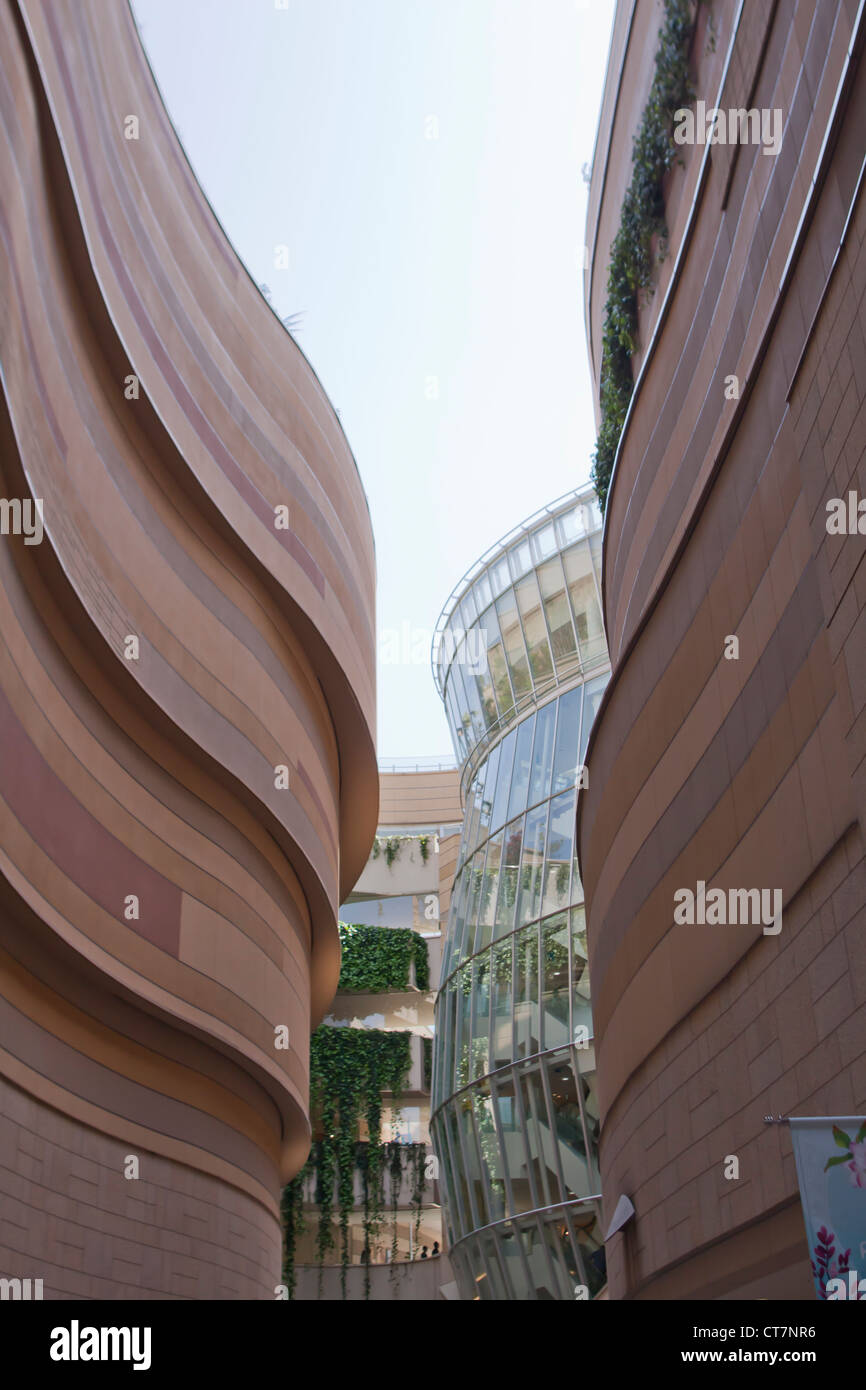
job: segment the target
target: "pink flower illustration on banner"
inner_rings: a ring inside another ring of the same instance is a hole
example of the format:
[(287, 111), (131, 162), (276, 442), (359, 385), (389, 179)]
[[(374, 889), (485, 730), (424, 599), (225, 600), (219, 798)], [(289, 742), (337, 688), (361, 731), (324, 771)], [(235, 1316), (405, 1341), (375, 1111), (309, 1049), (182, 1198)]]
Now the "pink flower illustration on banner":
[(854, 1186), (860, 1188), (866, 1188), (866, 1140), (859, 1142), (855, 1141), (851, 1143), (850, 1151), (852, 1160), (847, 1166), (851, 1174), (851, 1181)]

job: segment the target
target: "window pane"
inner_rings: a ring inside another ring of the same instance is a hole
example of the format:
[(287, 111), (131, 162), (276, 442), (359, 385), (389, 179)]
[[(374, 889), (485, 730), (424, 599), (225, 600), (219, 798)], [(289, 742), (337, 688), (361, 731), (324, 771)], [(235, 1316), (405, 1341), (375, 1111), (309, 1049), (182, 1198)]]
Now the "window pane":
[(524, 1111), (526, 1116), (527, 1138), (529, 1160), (539, 1198), (539, 1205), (548, 1206), (560, 1200), (560, 1186), (555, 1166), (555, 1153), (549, 1124), (540, 1072), (536, 1066), (520, 1073)]
[(523, 826), (522, 815), (506, 826), (504, 833), (503, 862), (499, 895), (497, 904), (495, 937), (500, 937), (514, 927)]
[(455, 665), (459, 666), (463, 679), (463, 687), (472, 724), (472, 728), (475, 742), (482, 737), (486, 727), (482, 712), (481, 697), (478, 683), (471, 669), (470, 654), (467, 649), (466, 639), (464, 639), (458, 648), (455, 658)]
[(507, 1224), (500, 1227), (497, 1234), (499, 1250), (511, 1292), (508, 1298), (516, 1300), (528, 1300), (530, 1296), (526, 1275), (520, 1252), (520, 1241), (519, 1234)]
[(578, 686), (564, 694), (559, 701), (558, 720), (552, 791), (554, 794), (574, 785), (576, 778), (576, 770), (579, 760), (579, 740), (582, 687)]
[(530, 569), (532, 564), (529, 541), (528, 537), (515, 544), (509, 552), (509, 557), (512, 575), (514, 579), (518, 579)]
[(500, 745), (496, 745), (486, 761), (487, 769), (484, 792), (479, 818), (478, 838), (480, 842), (490, 831), (490, 819), (495, 792), (500, 755)]
[(552, 1286), (552, 1276), (544, 1242), (539, 1231), (537, 1222), (533, 1220), (530, 1224), (520, 1230), (520, 1234), (530, 1272), (531, 1288), (529, 1297), (535, 1301), (554, 1300), (557, 1296)]
[(507, 557), (505, 555), (489, 568), (488, 572), (493, 595), (497, 595), (510, 584), (510, 576), (508, 566)]
[(478, 733), (473, 725), (460, 662), (458, 659), (460, 648), (451, 666), (449, 678), (449, 684), (453, 691), (454, 707), (462, 734), (464, 748), (468, 751), (477, 740)]
[(473, 1012), (470, 1079), (475, 1079), (487, 1073), (489, 1069), (489, 1020), (490, 998), (489, 978), (490, 962), (489, 953), (485, 953), (474, 962), (473, 995)]
[(552, 701), (538, 712), (532, 760), (532, 767), (527, 805), (532, 806), (549, 795), (553, 757), (554, 735), (556, 716), (556, 701)]
[(542, 914), (546, 915), (568, 905), (570, 901), (570, 882), (575, 822), (575, 793), (571, 791), (562, 795), (551, 802), (550, 820), (548, 832)]
[(485, 572), (479, 577), (474, 586), (475, 599), (477, 608), (480, 613), (491, 603), (491, 591), (488, 577)]
[(452, 1171), (455, 1180), (454, 1187), (458, 1200), (458, 1206), (455, 1215), (455, 1222), (462, 1235), (471, 1229), (471, 1210), (469, 1204), (468, 1186), (466, 1180), (466, 1161), (463, 1156), (459, 1140), (456, 1112), (456, 1102), (447, 1106), (445, 1111), (446, 1127), (450, 1142)]
[(479, 903), (484, 881), (484, 875), (483, 871), (486, 853), (486, 847), (482, 847), (474, 856), (470, 868), (471, 880), (467, 891), (466, 922), (464, 935), (465, 945), (461, 954), (461, 959), (474, 951), (478, 917)]
[[(593, 1176), (593, 1188), (595, 1192), (600, 1191), (600, 1181), (597, 1169), (596, 1157), (598, 1150), (598, 1141), (600, 1128), (599, 1107), (597, 1091), (597, 1075), (594, 1070), (586, 1074), (582, 1072), (579, 1079), (581, 1102), (590, 1151), (589, 1158)], [(586, 1055), (580, 1052), (578, 1056)]]
[(518, 924), (526, 923), (539, 915), (545, 837), (548, 809), (547, 803), (543, 803), (527, 814), (524, 837), (517, 919)]
[(581, 739), (580, 760), (583, 760), (591, 729), (610, 676), (606, 674), (595, 679), (587, 684)]
[(505, 822), (510, 791), (510, 785), (516, 737), (516, 733), (512, 730), (506, 737), (499, 746), (501, 750), (500, 756), (496, 791), (491, 818), (491, 830), (497, 829)]
[(495, 722), (499, 714), (512, 706), (512, 700), (501, 643), (501, 638), (494, 607), (489, 607), (482, 615), (473, 634), (473, 643), (469, 654), (476, 658), (475, 666), (484, 668), (476, 677), (482, 683), (484, 713), (489, 726)]
[(573, 1025), (575, 1029), (582, 1026), (586, 1028), (589, 1039), (593, 1036), (593, 1028), (590, 997), (590, 987), (585, 917), (584, 908), (572, 909), (572, 993)]
[(523, 625), (532, 676), (536, 688), (544, 686), (553, 676), (553, 660), (548, 638), (545, 618), (542, 612), (540, 591), (534, 574), (529, 574), (515, 586), (515, 592)]
[(493, 684), (495, 696), (500, 717), (507, 718), (511, 712), (514, 704), (511, 685), (503, 648), (501, 642), (497, 642), (488, 647), (487, 658)]
[(562, 538), (563, 544), (567, 544), (583, 534), (583, 521), (580, 506), (561, 515), (558, 519), (558, 524)]
[(478, 838), (478, 829), (484, 790), (484, 784), (487, 768), (487, 760), (481, 766), (473, 780), (467, 800), (467, 816), (464, 829), (464, 838), (461, 850), (464, 857), (468, 857), (474, 848)]
[(554, 659), (558, 663), (576, 655), (577, 650), (569, 602), (566, 595), (565, 580), (561, 562), (557, 555), (538, 570), (541, 592), (550, 633)]
[(591, 1297), (595, 1297), (600, 1292), (607, 1280), (605, 1253), (601, 1230), (597, 1217), (594, 1204), (588, 1203), (579, 1207), (568, 1209), (568, 1223), (574, 1235), (574, 1242), (584, 1270)]
[(581, 544), (564, 554), (563, 559), (581, 656), (584, 663), (590, 664), (606, 657), (605, 641), (590, 553), (587, 545)]
[(553, 520), (534, 532), (531, 539), (533, 553), (536, 561), (543, 561), (557, 549), (557, 544)]
[(483, 870), (486, 853), (486, 846), (474, 856), (470, 866), (465, 907), (462, 913), (464, 925), (461, 932), (459, 962), (462, 963), (474, 950), (478, 905), (483, 878)]
[(516, 747), (507, 816), (509, 820), (525, 810), (531, 762), (535, 716), (531, 715), (522, 722), (517, 732)]
[(562, 1300), (574, 1299), (574, 1285), (584, 1282), (577, 1274), (567, 1221), (563, 1215), (542, 1221), (542, 1232), (556, 1277), (558, 1290), (558, 1297)]
[(471, 964), (462, 967), (456, 978), (457, 999), (455, 1053), (455, 1068), (454, 1089), (458, 1090), (467, 1084), (469, 1077), (471, 1026), (471, 987), (472, 969)]
[(495, 1069), (512, 1061), (512, 943), (510, 939), (495, 946), (492, 953), (492, 1020), (491, 1069)]
[(530, 1210), (534, 1204), (526, 1172), (522, 1132), (512, 1072), (508, 1071), (502, 1077), (494, 1078), (491, 1084), (493, 1101), (505, 1150), (506, 1162), (516, 1213)]
[(488, 666), (485, 660), (481, 674), (477, 673), (477, 664), (474, 676), (471, 671), (467, 671), (467, 680), (474, 680), (480, 706), (485, 729), (489, 728), (498, 721), (498, 712), (494, 694), (493, 685)]
[(532, 690), (528, 664), (513, 590), (508, 590), (497, 600), (496, 607), (514, 693), (516, 699)]
[(447, 1030), (442, 1058), (442, 1064), (438, 1079), (438, 1102), (442, 1101), (451, 1093), (453, 1082), (454, 1048), (456, 1029), (456, 1018), (458, 995), (455, 983), (453, 981), (447, 986), (443, 1027)]
[(461, 937), (461, 925), (465, 918), (466, 895), (470, 882), (470, 871), (467, 865), (461, 872), (453, 886), (448, 916), (446, 945), (442, 964), (443, 978), (447, 978), (458, 962)]
[(460, 719), (456, 699), (456, 689), (449, 677), (445, 693), (445, 700), (449, 721), (449, 726), (453, 730), (458, 758), (461, 762), (468, 752), (468, 745)]
[(547, 1064), (547, 1073), (550, 1086), (556, 1139), (567, 1199), (571, 1200), (589, 1195), (594, 1191), (594, 1177), (588, 1163), (576, 1081), (571, 1067), (563, 1053), (563, 1059), (550, 1059)]
[(534, 925), (520, 932), (516, 937), (515, 1020), (516, 1057), (532, 1056), (539, 1051), (538, 978), (538, 927)]
[(489, 1282), (491, 1286), (493, 1301), (504, 1301), (509, 1297), (497, 1257), (499, 1248), (499, 1237), (497, 1231), (496, 1235), (486, 1235), (481, 1237), (482, 1244), (484, 1249), (484, 1260), (487, 1279), (482, 1281), (482, 1285)]
[(492, 938), (492, 930), (494, 922), (503, 838), (503, 832), (501, 831), (489, 840), (483, 886), (478, 912), (478, 928), (475, 941), (475, 951), (489, 944)]
[(569, 958), (569, 920), (566, 912), (542, 924), (542, 985), (541, 994), (543, 1046), (547, 1049), (566, 1045), (569, 1041), (569, 1013), (570, 991)]
[(470, 1092), (463, 1095), (457, 1102), (459, 1124), (470, 1187), (470, 1194), (475, 1200), (476, 1225), (487, 1225), (488, 1215), (485, 1189), (481, 1173), (481, 1164), (475, 1137), (472, 1109), (472, 1097)]
[(473, 1113), (477, 1138), (482, 1162), (487, 1178), (489, 1193), (490, 1220), (498, 1220), (505, 1216), (505, 1186), (502, 1156), (496, 1130), (489, 1082), (483, 1081), (473, 1088)]

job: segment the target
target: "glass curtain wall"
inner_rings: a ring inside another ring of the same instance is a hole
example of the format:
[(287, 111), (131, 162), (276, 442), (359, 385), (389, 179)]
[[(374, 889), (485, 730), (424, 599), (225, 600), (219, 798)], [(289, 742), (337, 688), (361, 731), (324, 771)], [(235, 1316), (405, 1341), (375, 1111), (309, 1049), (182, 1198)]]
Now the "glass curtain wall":
[[(461, 641), (478, 668), (468, 673), (456, 641), (441, 687), (464, 768), (465, 817), (449, 915), (436, 1022), (431, 1134), (439, 1162), (449, 1252), (462, 1297), (486, 1299), (558, 1299), (597, 1295), (605, 1281), (596, 1155), (598, 1119), (583, 898), (574, 848), (576, 803), (589, 731), (609, 676), (597, 584), (597, 525), (575, 540), (591, 509), (575, 494), (487, 564), (470, 589), (486, 645), (475, 643), (469, 621)], [(453, 607), (447, 622), (470, 620), (472, 610), (463, 594)], [(499, 698), (507, 683), (509, 705)], [(484, 714), (495, 705), (495, 721)]]

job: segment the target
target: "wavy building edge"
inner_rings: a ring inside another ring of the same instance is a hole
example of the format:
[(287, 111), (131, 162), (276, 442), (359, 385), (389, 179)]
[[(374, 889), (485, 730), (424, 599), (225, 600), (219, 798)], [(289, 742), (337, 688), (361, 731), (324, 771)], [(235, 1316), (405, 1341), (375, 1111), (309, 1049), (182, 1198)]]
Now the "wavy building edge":
[(4, 534), (0, 543), (0, 1047), (3, 1225), (0, 1260), (5, 1277), (41, 1277), (48, 1298), (273, 1298), (280, 1271), (279, 1190), (304, 1161), (309, 1143), (307, 1037), (332, 999), (340, 967), (336, 909), (364, 865), (376, 828), (374, 547), (364, 491), (340, 424), (312, 369), (255, 288), (197, 185), (163, 106), (126, 3), (2, 1), (2, 109), (0, 485), (10, 519), (40, 499), (44, 533)]
[[(862, 133), (866, 104), (863, 9), (854, 3), (697, 5), (689, 60), (697, 97), (709, 108), (779, 112), (780, 140), (775, 155), (750, 142), (684, 145), (664, 188), (670, 251), (640, 317), (634, 391), (615, 462), (605, 517), (604, 604), (613, 671), (589, 744), (590, 786), (578, 805), (578, 847), (586, 895), (601, 1110), (600, 1164), (606, 1218), (626, 1195), (636, 1215), (608, 1243), (610, 1298), (811, 1298), (814, 1292), (789, 1129), (764, 1117), (862, 1114), (866, 1105), (866, 1008), (864, 815), (863, 536), (829, 534), (827, 502), (865, 491)], [(587, 325), (597, 402), (606, 275), (637, 128), (652, 77), (659, 8), (640, 0), (617, 5), (590, 196)], [(703, 883), (726, 891), (764, 888), (782, 893), (781, 931), (759, 925), (685, 925), (674, 921), (675, 894)], [(731, 1155), (738, 1158), (740, 1179), (725, 1176)]]

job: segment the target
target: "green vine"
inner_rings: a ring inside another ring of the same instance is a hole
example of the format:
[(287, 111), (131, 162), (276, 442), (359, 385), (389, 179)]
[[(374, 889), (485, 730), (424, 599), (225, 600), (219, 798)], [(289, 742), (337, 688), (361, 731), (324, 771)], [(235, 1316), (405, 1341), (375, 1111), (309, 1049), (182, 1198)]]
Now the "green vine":
[(408, 990), (410, 983), (410, 969), (414, 962), (416, 986), (421, 990), (428, 990), (430, 982), (429, 958), (426, 940), (410, 928), (395, 928), (338, 923), (342, 954), (341, 970), (338, 988), (341, 992), (358, 992), (379, 993)]
[(403, 1146), (396, 1142), (391, 1142), (387, 1147), (392, 1226), (391, 1259), (390, 1281), (393, 1282), (396, 1272), (396, 1267), (398, 1248), (398, 1208), (400, 1187), (402, 1178)]
[(418, 1241), (423, 1210), (424, 1198), (426, 1187), (426, 1150), (424, 1145), (417, 1144), (410, 1146), (410, 1169), (412, 1176), (411, 1208), (414, 1214), (414, 1244)]
[(297, 1241), (306, 1228), (304, 1205), (304, 1186), (312, 1170), (311, 1163), (309, 1159), (301, 1171), (283, 1190), (281, 1205), (281, 1211), (283, 1231), (283, 1281), (287, 1287), (289, 1300), (293, 1298), (296, 1286), (296, 1275), (295, 1260)]
[(652, 292), (654, 267), (653, 238), (657, 239), (660, 260), (665, 257), (668, 233), (664, 203), (663, 179), (677, 158), (678, 148), (673, 139), (673, 112), (691, 103), (695, 95), (689, 69), (689, 50), (695, 25), (693, 0), (664, 0), (664, 18), (657, 46), (653, 82), (633, 148), (631, 178), (623, 203), (618, 231), (611, 246), (603, 327), (600, 390), (600, 422), (591, 475), (601, 508), (604, 513), (616, 453), (634, 387), (631, 358), (636, 349), (640, 294)]
[(422, 861), (425, 865), (429, 860), (432, 836), (428, 834), (417, 835), (403, 835), (398, 834), (389, 836), (379, 836), (375, 838), (371, 854), (371, 859), (376, 860), (383, 854), (390, 870), (399, 855), (403, 846), (407, 842), (417, 840), (421, 855)]
[[(296, 1287), (295, 1258), (297, 1241), (304, 1228), (303, 1191), (308, 1177), (315, 1175), (314, 1201), (319, 1211), (314, 1253), (319, 1267), (318, 1292), (321, 1298), (323, 1270), (327, 1254), (335, 1247), (334, 1198), (336, 1190), (342, 1297), (346, 1297), (346, 1273), (349, 1263), (349, 1218), (354, 1206), (356, 1170), (361, 1172), (363, 1191), (363, 1227), (366, 1262), (365, 1297), (369, 1295), (369, 1258), (382, 1217), (382, 1182), (384, 1147), (381, 1142), (382, 1092), (397, 1094), (405, 1088), (411, 1065), (411, 1033), (322, 1026), (312, 1035), (310, 1057), (310, 1101), (319, 1134), (304, 1170), (284, 1189), (282, 1201), (284, 1228), (284, 1281), (292, 1298)], [(367, 1142), (358, 1142), (358, 1126), (362, 1115), (367, 1124)]]
[(432, 1038), (422, 1038), (423, 1048), (423, 1073), (425, 1089), (429, 1091), (431, 1086), (432, 1078), (432, 1074), (433, 1042)]

